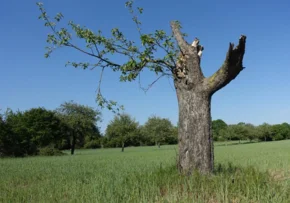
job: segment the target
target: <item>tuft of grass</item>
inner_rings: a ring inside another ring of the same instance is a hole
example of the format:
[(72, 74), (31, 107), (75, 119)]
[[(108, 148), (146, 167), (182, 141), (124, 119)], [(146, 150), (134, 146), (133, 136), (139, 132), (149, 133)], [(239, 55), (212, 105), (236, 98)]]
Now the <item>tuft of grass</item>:
[(0, 202), (132, 202), (181, 202), (214, 203), (229, 202), (233, 203), (266, 202), (290, 202), (290, 192), (288, 180), (275, 178), (275, 174), (283, 172), (283, 177), (287, 177), (287, 171), (290, 161), (290, 154), (289, 141), (282, 142), (260, 143), (251, 144), (219, 146), (215, 148), (216, 165), (214, 174), (205, 177), (196, 172), (190, 177), (180, 175), (175, 167), (176, 146), (163, 146), (159, 149), (155, 147), (138, 147), (126, 148), (123, 154), (117, 149), (77, 150), (74, 156), (11, 158), (0, 159)]
[(37, 153), (41, 156), (61, 156), (66, 154), (64, 153), (60, 150), (57, 149), (53, 147), (46, 147), (39, 149), (39, 153)]

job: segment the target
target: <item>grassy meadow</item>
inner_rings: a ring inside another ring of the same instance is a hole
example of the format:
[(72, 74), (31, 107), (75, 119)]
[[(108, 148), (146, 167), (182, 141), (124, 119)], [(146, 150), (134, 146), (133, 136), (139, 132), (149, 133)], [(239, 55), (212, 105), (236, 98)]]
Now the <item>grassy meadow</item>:
[(290, 161), (290, 141), (280, 141), (276, 142), (243, 144), (229, 143), (215, 143), (215, 156), (216, 170), (213, 176), (202, 176), (196, 173), (189, 177), (184, 177), (178, 174), (175, 166), (176, 160), (177, 146), (163, 146), (159, 149), (155, 147), (135, 147), (125, 148), (125, 152), (121, 153), (119, 149), (76, 150), (74, 157), (69, 155), (53, 157), (0, 158), (0, 202), (78, 202), (138, 202), (198, 202), (203, 203), (230, 202), (234, 203), (243, 202), (290, 202), (290, 185), (288, 180)]

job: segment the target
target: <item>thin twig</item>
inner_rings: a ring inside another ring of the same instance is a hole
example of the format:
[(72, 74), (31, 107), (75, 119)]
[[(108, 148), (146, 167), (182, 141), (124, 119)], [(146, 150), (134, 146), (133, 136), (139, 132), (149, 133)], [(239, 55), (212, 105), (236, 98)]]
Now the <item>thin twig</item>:
[(101, 95), (102, 97), (101, 92), (101, 85), (103, 74), (105, 67), (103, 67), (101, 71), (99, 82), (98, 86), (97, 95)]
[(143, 90), (146, 94), (147, 92), (158, 80), (164, 76), (168, 75), (164, 73), (162, 74), (155, 80), (149, 85), (147, 86), (149, 87), (145, 88), (141, 87), (142, 91)]

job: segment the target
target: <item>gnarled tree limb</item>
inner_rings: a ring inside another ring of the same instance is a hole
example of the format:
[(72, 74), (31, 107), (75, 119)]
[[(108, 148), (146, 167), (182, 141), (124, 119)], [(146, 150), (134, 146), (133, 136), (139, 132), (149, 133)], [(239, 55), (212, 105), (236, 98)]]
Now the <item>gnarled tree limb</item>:
[(180, 26), (177, 22), (173, 21), (171, 21), (171, 27), (174, 37), (175, 37), (178, 44), (178, 45), (183, 53), (187, 52), (189, 47), (189, 45), (184, 39), (180, 31)]
[[(199, 46), (199, 41), (196, 37), (194, 41), (190, 46), (186, 41), (185, 41), (180, 31), (180, 27), (177, 22), (172, 21), (171, 23), (171, 27), (173, 32), (174, 37), (175, 37), (179, 47), (180, 47), (181, 53), (179, 60), (181, 59), (181, 63), (177, 63), (177, 69), (179, 68), (184, 69), (182, 73), (186, 86), (187, 84), (189, 88), (191, 88), (195, 85), (196, 85), (204, 78), (200, 65), (201, 56), (203, 48), (200, 44)], [(186, 72), (186, 74), (183, 73)]]
[(230, 43), (228, 52), (227, 53), (224, 63), (220, 69), (210, 77), (205, 79), (206, 89), (212, 94), (213, 94), (217, 91), (225, 86), (233, 80), (244, 68), (242, 63), (243, 61), (243, 57), (245, 52), (246, 36), (242, 35), (241, 36), (239, 40), (239, 44), (234, 48), (234, 44)]

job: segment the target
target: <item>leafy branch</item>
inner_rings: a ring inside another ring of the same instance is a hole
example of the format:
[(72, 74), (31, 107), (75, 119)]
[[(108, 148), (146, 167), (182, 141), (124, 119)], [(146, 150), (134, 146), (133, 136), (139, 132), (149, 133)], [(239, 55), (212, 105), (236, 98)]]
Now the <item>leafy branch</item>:
[[(65, 65), (70, 65), (76, 68), (80, 68), (85, 69), (90, 68), (91, 70), (97, 68), (102, 68), (101, 75), (97, 92), (97, 101), (100, 107), (106, 106), (109, 109), (114, 111), (114, 106), (118, 106), (116, 102), (109, 100), (107, 100), (102, 96), (100, 88), (102, 75), (105, 68), (109, 68), (120, 73), (120, 81), (133, 81), (140, 75), (142, 70), (146, 68), (156, 73), (158, 77), (157, 80), (152, 83), (148, 89), (162, 77), (165, 76), (172, 75), (176, 66), (176, 61), (179, 53), (179, 49), (175, 41), (173, 34), (167, 35), (165, 31), (161, 30), (157, 30), (153, 33), (143, 34), (141, 28), (141, 23), (137, 17), (143, 13), (143, 8), (135, 7), (132, 0), (126, 2), (126, 6), (132, 15), (132, 20), (136, 25), (140, 40), (140, 44), (138, 47), (137, 43), (131, 40), (127, 39), (123, 32), (116, 28), (111, 29), (111, 37), (105, 37), (100, 30), (96, 32), (94, 32), (84, 26), (80, 26), (72, 21), (68, 21), (68, 27), (57, 28), (58, 23), (65, 17), (59, 12), (52, 20), (47, 14), (42, 3), (37, 3), (41, 14), (38, 18), (45, 21), (44, 25), (52, 31), (47, 37), (47, 43), (50, 45), (46, 47), (47, 50), (44, 57), (49, 57), (55, 49), (62, 47), (69, 47), (96, 59), (96, 63), (78, 62), (69, 62)], [(84, 41), (84, 47), (78, 46), (73, 42), (73, 35), (69, 32), (73, 32), (76, 37)], [(128, 60), (125, 63), (121, 64), (119, 62), (112, 60), (112, 55), (118, 55)], [(154, 55), (157, 51), (162, 51), (165, 55), (159, 58)], [(117, 110), (121, 109), (121, 106), (116, 108)]]

